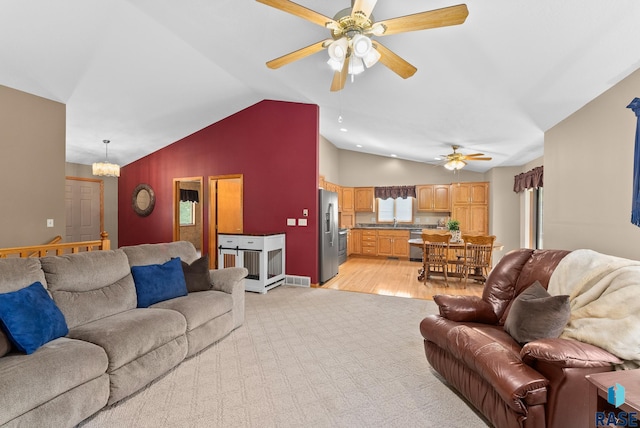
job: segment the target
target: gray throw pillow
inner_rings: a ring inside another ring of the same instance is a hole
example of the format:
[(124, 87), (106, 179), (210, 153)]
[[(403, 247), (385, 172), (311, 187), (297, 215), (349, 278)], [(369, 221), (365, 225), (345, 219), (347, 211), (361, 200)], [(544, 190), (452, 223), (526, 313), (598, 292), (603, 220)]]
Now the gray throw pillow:
[(183, 261), (182, 262), (182, 267), (186, 283), (186, 286), (189, 293), (201, 291), (206, 291), (211, 289), (209, 267), (209, 256), (205, 255), (191, 263), (190, 265)]
[(537, 280), (519, 295), (512, 304), (503, 328), (519, 343), (525, 343), (544, 338), (558, 338), (569, 320), (570, 312), (569, 296), (565, 295), (551, 296)]

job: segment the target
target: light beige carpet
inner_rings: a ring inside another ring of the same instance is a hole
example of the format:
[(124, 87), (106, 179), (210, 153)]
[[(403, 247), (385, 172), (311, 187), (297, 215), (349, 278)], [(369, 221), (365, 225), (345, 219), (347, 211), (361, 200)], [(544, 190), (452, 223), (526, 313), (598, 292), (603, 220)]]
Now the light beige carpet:
[(246, 292), (246, 323), (220, 342), (183, 363), (177, 368), (133, 397), (100, 412), (82, 424), (82, 428), (95, 427), (426, 427), (473, 428), (488, 425), (435, 375), (425, 357), (418, 323), (424, 316), (437, 310), (432, 301), (322, 289), (280, 286), (263, 295)]

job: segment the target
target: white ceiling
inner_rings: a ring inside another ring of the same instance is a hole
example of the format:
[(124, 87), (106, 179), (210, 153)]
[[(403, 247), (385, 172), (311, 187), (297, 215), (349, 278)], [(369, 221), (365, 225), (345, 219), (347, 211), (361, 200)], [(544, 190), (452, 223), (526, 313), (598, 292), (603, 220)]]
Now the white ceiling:
[[(329, 91), (332, 75), (324, 51), (272, 71), (264, 62), (329, 37), (329, 32), (322, 27), (251, 0), (0, 0), (0, 84), (67, 104), (67, 161), (85, 164), (104, 159), (103, 139), (110, 139), (109, 160), (125, 165), (261, 100), (275, 99), (320, 105), (320, 133), (339, 148), (430, 163), (438, 155), (449, 153), (451, 144), (459, 144), (463, 153), (482, 152), (494, 158), (490, 162), (474, 162), (466, 168), (482, 172), (492, 167), (521, 165), (542, 155), (544, 132), (640, 67), (640, 2), (636, 0), (468, 0), (469, 17), (463, 25), (392, 35), (380, 39), (386, 46), (419, 69), (413, 77), (403, 80), (380, 63), (365, 71), (338, 93)], [(376, 21), (458, 4), (442, 0), (379, 0), (373, 12)], [(328, 16), (350, 5), (349, 0), (299, 0), (299, 4)]]

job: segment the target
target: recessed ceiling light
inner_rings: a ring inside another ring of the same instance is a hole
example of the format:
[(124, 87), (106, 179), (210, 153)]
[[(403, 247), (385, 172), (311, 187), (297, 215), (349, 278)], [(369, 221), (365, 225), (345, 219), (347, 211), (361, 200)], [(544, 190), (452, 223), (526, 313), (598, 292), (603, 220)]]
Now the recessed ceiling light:
[(441, 161), (439, 160), (443, 160), (439, 157), (435, 157), (434, 160)]
[(397, 157), (397, 155), (396, 154), (392, 154), (389, 156), (393, 157)]
[(357, 144), (356, 146), (357, 148), (361, 148), (364, 147), (360, 144)]
[(340, 128), (340, 131), (344, 132), (348, 132), (348, 129), (346, 128)]

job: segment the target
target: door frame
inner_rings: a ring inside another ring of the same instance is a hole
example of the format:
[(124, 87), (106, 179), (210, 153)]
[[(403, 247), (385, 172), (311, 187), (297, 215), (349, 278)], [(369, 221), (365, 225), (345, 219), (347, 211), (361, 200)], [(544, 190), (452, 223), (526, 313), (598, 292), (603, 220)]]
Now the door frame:
[(202, 199), (198, 204), (197, 208), (200, 212), (200, 217), (203, 223), (202, 227), (202, 231), (200, 235), (200, 247), (202, 252), (204, 249), (204, 238), (205, 234), (204, 227), (204, 213), (203, 209), (204, 201), (204, 178), (201, 176), (187, 177), (173, 178), (173, 194), (172, 198), (173, 204), (173, 241), (176, 241), (180, 239), (180, 206), (179, 202), (180, 192), (180, 182), (200, 182), (200, 194)]
[(239, 179), (241, 184), (241, 204), (242, 206), (241, 213), (243, 213), (243, 205), (244, 185), (243, 174), (231, 174), (225, 175), (209, 176), (207, 181), (208, 185), (209, 204), (208, 209), (208, 234), (209, 248), (208, 252), (210, 257), (210, 268), (217, 269), (217, 245), (217, 232), (218, 228), (217, 217), (217, 181), (228, 179)]

